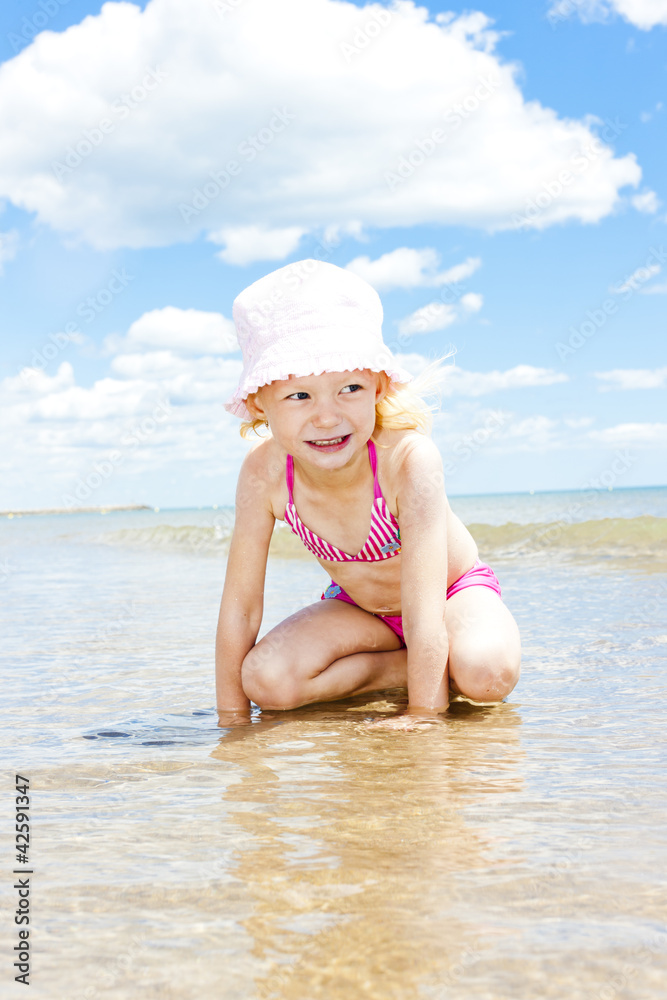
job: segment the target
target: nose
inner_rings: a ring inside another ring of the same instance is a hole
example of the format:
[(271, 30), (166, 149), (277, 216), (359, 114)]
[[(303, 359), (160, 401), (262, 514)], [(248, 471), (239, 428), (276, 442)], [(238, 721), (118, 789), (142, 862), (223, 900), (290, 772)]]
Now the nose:
[(312, 419), (313, 426), (324, 429), (331, 429), (338, 426), (341, 420), (338, 410), (334, 402), (320, 402)]

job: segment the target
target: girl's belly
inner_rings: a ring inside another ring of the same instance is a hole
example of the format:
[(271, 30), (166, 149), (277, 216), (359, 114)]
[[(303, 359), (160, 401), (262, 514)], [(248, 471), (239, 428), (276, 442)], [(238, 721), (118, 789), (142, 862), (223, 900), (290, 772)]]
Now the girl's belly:
[[(358, 606), (374, 614), (401, 615), (401, 554), (388, 559), (375, 562), (334, 562), (318, 560), (333, 581), (341, 587)], [(449, 587), (472, 567), (478, 556), (477, 546), (466, 528), (459, 522), (461, 530), (448, 542), (448, 565), (447, 586)]]
[(373, 614), (400, 614), (401, 599), (400, 576), (400, 565), (401, 559), (400, 555), (388, 559), (371, 563), (367, 562), (347, 563), (318, 560), (334, 582), (344, 589), (356, 604)]

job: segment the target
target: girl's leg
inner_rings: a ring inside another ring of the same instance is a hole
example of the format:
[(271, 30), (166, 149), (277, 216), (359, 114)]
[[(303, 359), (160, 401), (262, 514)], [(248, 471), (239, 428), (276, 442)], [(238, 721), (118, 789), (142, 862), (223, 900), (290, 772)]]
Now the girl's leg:
[(454, 594), (446, 603), (446, 623), (449, 642), (449, 681), (451, 690), (476, 702), (498, 702), (513, 690), (519, 678), (521, 653), (519, 631), (511, 613), (494, 591), (484, 586), (470, 586)]
[(290, 709), (320, 701), (329, 701), (384, 688), (407, 686), (407, 655), (395, 633), (378, 618), (356, 606), (335, 599), (317, 602), (297, 612), (265, 635), (246, 656), (242, 670), (242, 683), (246, 695), (263, 709)]
[[(407, 653), (394, 632), (377, 617), (356, 606), (333, 600), (316, 602), (291, 616), (266, 635), (245, 657), (242, 674), (243, 686), (248, 697), (264, 709), (287, 709), (386, 688), (407, 686)], [(495, 592), (485, 586), (470, 586), (453, 595), (446, 603), (446, 622), (449, 645), (449, 681), (451, 690), (476, 702), (498, 702), (510, 693), (519, 679), (521, 654), (519, 632), (512, 615)]]

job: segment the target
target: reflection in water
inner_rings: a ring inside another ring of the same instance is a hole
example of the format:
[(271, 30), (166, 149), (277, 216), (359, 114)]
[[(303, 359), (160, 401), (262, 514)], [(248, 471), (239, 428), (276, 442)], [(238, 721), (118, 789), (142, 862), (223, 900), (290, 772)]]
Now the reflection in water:
[[(13, 787), (15, 768), (31, 775), (35, 895), (33, 1000), (226, 1000), (397, 997), (442, 1000), (667, 1000), (666, 870), (667, 836), (665, 655), (667, 576), (656, 573), (655, 551), (645, 562), (640, 547), (592, 548), (588, 563), (560, 555), (535, 534), (535, 552), (493, 562), (522, 633), (525, 671), (510, 704), (484, 711), (457, 704), (439, 726), (411, 733), (372, 730), (365, 720), (396, 708), (396, 702), (351, 701), (260, 719), (222, 735), (213, 706), (212, 634), (225, 567), (194, 545), (178, 552), (54, 539), (65, 521), (27, 519), (3, 558), (9, 567), (0, 610), (3, 637), (1, 722), (13, 739), (4, 752), (5, 787)], [(266, 629), (321, 592), (321, 567), (284, 559), (268, 566)], [(534, 510), (510, 512), (533, 498), (484, 500), (491, 523), (540, 521)], [(570, 498), (548, 498), (550, 522), (570, 518)], [(610, 517), (626, 516), (615, 493), (599, 499)], [(631, 509), (631, 517), (663, 511)]]
[(371, 729), (365, 719), (393, 705), (357, 699), (357, 704), (294, 711), (274, 720), (229, 731), (212, 753), (215, 758), (241, 767), (242, 780), (225, 791), (226, 804), (233, 822), (247, 832), (247, 842), (236, 852), (234, 872), (254, 900), (252, 915), (243, 921), (257, 962), (257, 998), (349, 997), (354, 996), (411, 998), (446, 995), (441, 990), (458, 978), (484, 948), (486, 931), (452, 915), (461, 893), (454, 876), (486, 867), (491, 859), (488, 834), (464, 819), (461, 808), (494, 793), (512, 793), (523, 787), (516, 765), (521, 757), (518, 713), (508, 703), (482, 710), (458, 704), (444, 722), (415, 733), (397, 733)]

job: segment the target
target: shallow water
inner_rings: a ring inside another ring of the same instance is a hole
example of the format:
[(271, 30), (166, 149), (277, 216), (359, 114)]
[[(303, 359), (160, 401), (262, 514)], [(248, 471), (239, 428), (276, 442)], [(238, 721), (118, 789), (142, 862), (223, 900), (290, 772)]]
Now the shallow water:
[[(440, 724), (408, 734), (375, 730), (371, 723), (405, 704), (403, 692), (389, 692), (287, 713), (257, 713), (250, 725), (221, 730), (213, 707), (212, 642), (225, 560), (203, 546), (152, 543), (116, 532), (200, 525), (218, 515), (210, 511), (27, 518), (0, 525), (4, 666), (3, 731), (12, 736), (2, 754), (5, 787), (13, 788), (15, 770), (31, 778), (33, 898), (31, 996), (48, 1000), (236, 998), (514, 999), (667, 998), (667, 845), (665, 763), (666, 731), (667, 576), (650, 558), (617, 560), (589, 546), (539, 547), (521, 559), (498, 537), (493, 564), (524, 638), (524, 677), (506, 703), (484, 709), (457, 702)], [(316, 564), (290, 558), (270, 562), (264, 629), (320, 595), (324, 574)], [(558, 523), (563, 507), (539, 508), (513, 499), (514, 523)], [(638, 499), (595, 511), (597, 518), (641, 517)]]

